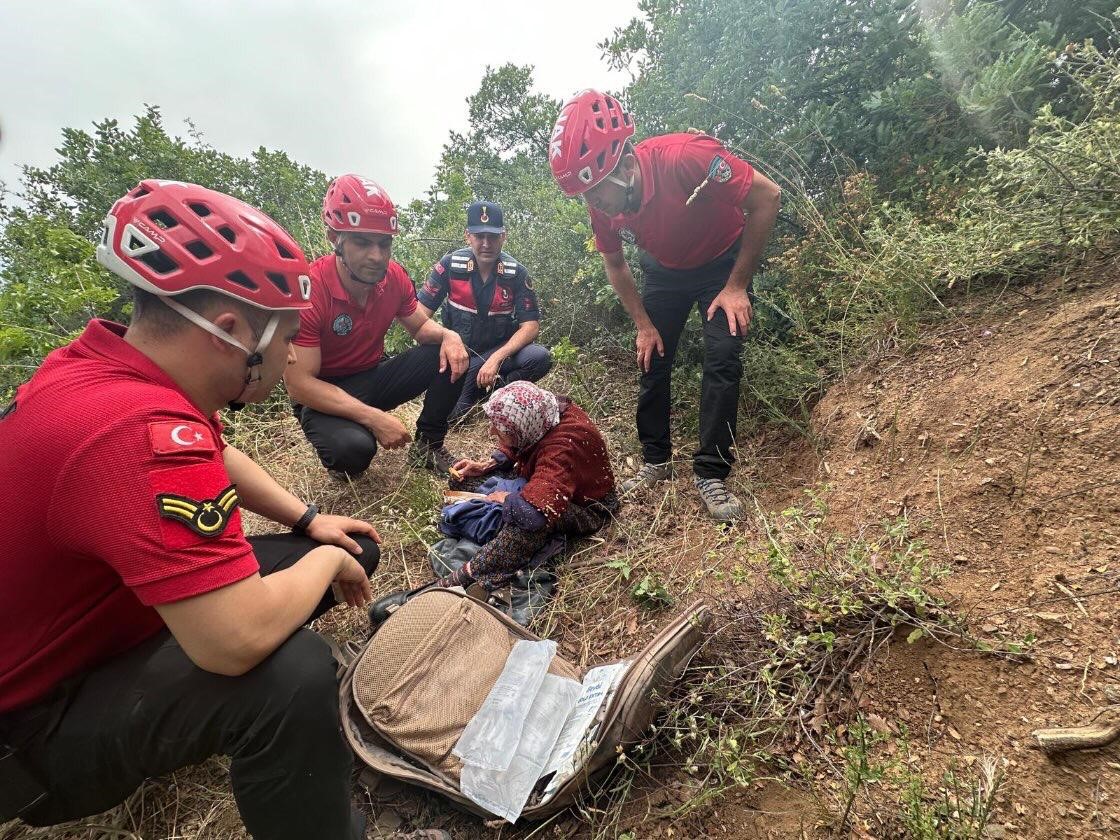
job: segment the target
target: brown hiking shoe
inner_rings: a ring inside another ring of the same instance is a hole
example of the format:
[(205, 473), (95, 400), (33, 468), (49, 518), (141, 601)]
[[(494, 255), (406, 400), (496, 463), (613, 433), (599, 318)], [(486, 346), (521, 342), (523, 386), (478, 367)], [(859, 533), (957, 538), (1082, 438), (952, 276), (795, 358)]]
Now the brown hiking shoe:
[(411, 446), (408, 452), (407, 461), (410, 466), (430, 470), (440, 476), (448, 476), (450, 469), (459, 459), (447, 450), (443, 443), (437, 446), (418, 439)]
[(718, 522), (731, 522), (743, 518), (742, 506), (738, 498), (728, 490), (723, 480), (715, 478), (705, 479), (695, 477), (695, 484), (702, 500), (710, 516)]
[(655, 464), (646, 462), (635, 475), (622, 483), (620, 491), (623, 495), (652, 486), (658, 482), (668, 480), (673, 477), (673, 466), (671, 462), (659, 463)]

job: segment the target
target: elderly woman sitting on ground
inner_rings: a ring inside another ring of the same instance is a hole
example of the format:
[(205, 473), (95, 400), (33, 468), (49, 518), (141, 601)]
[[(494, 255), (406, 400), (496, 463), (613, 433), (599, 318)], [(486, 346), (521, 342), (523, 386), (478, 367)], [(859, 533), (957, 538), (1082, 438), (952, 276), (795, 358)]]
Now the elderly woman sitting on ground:
[(441, 586), (467, 586), (477, 582), (490, 592), (517, 581), (513, 580), (557, 532), (585, 537), (601, 528), (618, 508), (614, 477), (602, 435), (584, 411), (566, 397), (556, 395), (529, 382), (519, 380), (496, 391), (484, 407), (498, 449), (485, 461), (462, 460), (453, 466), (465, 488), (494, 472), (512, 473), (526, 480), (520, 491), (491, 493), (487, 498), (502, 503), (502, 524), (496, 535), (482, 547), (470, 562), (436, 582)]
[(603, 436), (585, 412), (566, 397), (558, 396), (527, 381), (516, 381), (496, 391), (484, 406), (498, 448), (487, 461), (460, 460), (452, 467), (454, 489), (474, 490), (493, 477), (512, 479), (500, 483), (521, 489), (492, 492), (486, 498), (501, 505), (500, 523), (480, 548), (471, 541), (468, 562), (457, 548), (447, 557), (437, 549), (449, 541), (443, 540), (430, 552), (434, 568), (444, 576), (415, 590), (394, 592), (378, 600), (370, 609), (370, 623), (375, 629), (394, 609), (416, 594), (436, 586), (467, 588), (476, 583), (491, 594), (491, 603), (525, 626), (550, 598), (556, 581), (551, 565), (563, 550), (566, 535), (587, 536), (601, 529), (620, 506)]

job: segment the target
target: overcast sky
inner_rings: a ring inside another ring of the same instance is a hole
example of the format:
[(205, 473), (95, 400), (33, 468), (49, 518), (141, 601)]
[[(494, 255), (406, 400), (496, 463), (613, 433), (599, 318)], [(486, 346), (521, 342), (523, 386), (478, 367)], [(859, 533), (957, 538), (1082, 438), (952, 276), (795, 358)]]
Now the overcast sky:
[(382, 182), (399, 205), (421, 195), (428, 186), (449, 130), (464, 130), (467, 122), (466, 97), (476, 91), (486, 65), (534, 64), (536, 89), (561, 99), (584, 87), (622, 88), (629, 77), (608, 70), (595, 45), (637, 14), (637, 0), (486, 0), (476, 3), (447, 0), (317, 0), (157, 0), (1, 0), (0, 17), (0, 179), (16, 187), (19, 164), (49, 165), (64, 127), (89, 128), (92, 121), (111, 116), (127, 122), (148, 103), (160, 106), (170, 134), (185, 134), (184, 118), (190, 117), (214, 147), (241, 156), (261, 145), (283, 150), (295, 160), (334, 175), (353, 170)]

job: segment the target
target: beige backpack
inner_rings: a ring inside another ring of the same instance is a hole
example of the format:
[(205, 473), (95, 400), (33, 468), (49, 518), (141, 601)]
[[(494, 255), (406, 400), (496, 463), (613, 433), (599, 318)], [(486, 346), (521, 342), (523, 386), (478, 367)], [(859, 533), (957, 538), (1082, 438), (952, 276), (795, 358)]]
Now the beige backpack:
[[(429, 789), (483, 817), (493, 816), (459, 791), (460, 763), (452, 750), (467, 724), (478, 711), (500, 675), (514, 643), (538, 638), (492, 607), (456, 589), (433, 589), (417, 595), (393, 612), (344, 671), (340, 695), (344, 732), (358, 759), (363, 783), (372, 788), (383, 776)], [(543, 819), (572, 804), (590, 777), (615, 765), (620, 750), (647, 736), (656, 711), (656, 704), (679, 677), (700, 644), (710, 617), (707, 606), (698, 601), (669, 623), (641, 652), (624, 661), (570, 765), (574, 774), (541, 779), (521, 814), (521, 819)], [(556, 655), (548, 672), (581, 681), (587, 672)]]

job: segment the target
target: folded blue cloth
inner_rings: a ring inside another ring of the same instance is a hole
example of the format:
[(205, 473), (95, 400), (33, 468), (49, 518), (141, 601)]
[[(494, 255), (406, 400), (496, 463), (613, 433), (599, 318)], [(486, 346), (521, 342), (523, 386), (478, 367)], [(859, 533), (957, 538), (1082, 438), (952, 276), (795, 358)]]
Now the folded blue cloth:
[[(443, 508), (438, 530), (447, 536), (465, 538), (479, 545), (483, 545), (488, 542), (496, 535), (502, 524), (502, 507), (500, 503), (483, 500), (473, 499), (447, 505)], [(480, 484), (478, 492), (487, 494), (498, 491), (517, 492), (526, 484), (525, 478), (503, 479), (493, 475)]]
[(512, 492), (520, 491), (527, 483), (526, 479), (522, 478), (503, 478), (497, 475), (493, 475), (483, 481), (479, 486), (477, 492), (487, 494), (499, 491)]

